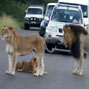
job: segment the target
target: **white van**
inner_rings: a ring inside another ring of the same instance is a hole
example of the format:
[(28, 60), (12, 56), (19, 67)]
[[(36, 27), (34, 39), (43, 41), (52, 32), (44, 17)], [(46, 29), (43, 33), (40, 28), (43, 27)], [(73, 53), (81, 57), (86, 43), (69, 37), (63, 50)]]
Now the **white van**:
[(65, 47), (64, 43), (63, 45), (63, 40), (64, 38), (63, 37), (64, 33), (63, 28), (65, 24), (71, 24), (84, 26), (83, 21), (83, 14), (80, 6), (70, 5), (64, 4), (60, 4), (56, 6), (53, 8), (53, 9), (49, 22), (48, 26), (47, 26), (45, 34), (46, 46), (47, 47), (46, 52), (50, 52), (50, 53), (54, 52), (56, 48), (59, 49), (65, 49), (68, 47)]
[(24, 19), (24, 29), (29, 29), (30, 26), (40, 26), (40, 24), (43, 19), (44, 14), (44, 10), (43, 6), (37, 6), (31, 5), (33, 6), (29, 6), (26, 11), (26, 13)]
[(63, 4), (76, 5), (80, 5), (83, 13), (84, 22), (85, 28), (88, 26), (88, 0), (58, 0), (58, 3)]

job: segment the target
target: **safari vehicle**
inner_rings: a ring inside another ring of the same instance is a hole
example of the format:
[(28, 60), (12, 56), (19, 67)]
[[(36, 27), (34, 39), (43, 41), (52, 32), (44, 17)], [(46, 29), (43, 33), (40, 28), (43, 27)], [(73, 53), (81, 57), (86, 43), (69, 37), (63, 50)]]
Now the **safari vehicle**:
[(41, 6), (29, 6), (26, 11), (26, 13), (24, 19), (24, 29), (29, 29), (29, 27), (34, 26), (40, 26), (40, 24), (43, 19), (44, 12), (44, 8)]
[(58, 0), (58, 3), (62, 4), (73, 5), (80, 5), (81, 8), (83, 13), (84, 27), (85, 25), (86, 30), (88, 30), (88, 0), (83, 0), (85, 1), (81, 0)]
[(74, 6), (62, 4), (59, 4), (55, 6), (53, 10), (50, 18), (49, 23), (46, 29), (45, 37), (46, 43), (48, 50), (46, 48), (46, 52), (50, 52), (48, 51), (53, 52), (55, 51), (55, 48), (62, 49), (66, 49), (66, 48), (63, 43), (63, 35), (64, 33), (63, 28), (65, 24), (74, 24), (83, 26), (84, 25), (83, 22), (83, 16), (82, 11), (80, 6)]
[(41, 23), (40, 26), (39, 35), (43, 37), (45, 35), (45, 31), (48, 24), (51, 13), (53, 9), (53, 7), (58, 3), (48, 3), (47, 6), (46, 12), (44, 18)]

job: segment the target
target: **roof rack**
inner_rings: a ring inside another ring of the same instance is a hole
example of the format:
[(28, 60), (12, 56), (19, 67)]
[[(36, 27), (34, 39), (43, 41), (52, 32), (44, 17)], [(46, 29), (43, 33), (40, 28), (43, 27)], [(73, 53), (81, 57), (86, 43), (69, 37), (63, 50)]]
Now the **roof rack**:
[(81, 6), (79, 5), (75, 5), (63, 4), (59, 3), (58, 6), (67, 7), (77, 8), (81, 9)]
[(30, 7), (43, 7), (44, 9), (44, 5), (38, 4), (31, 4), (27, 7), (29, 8)]

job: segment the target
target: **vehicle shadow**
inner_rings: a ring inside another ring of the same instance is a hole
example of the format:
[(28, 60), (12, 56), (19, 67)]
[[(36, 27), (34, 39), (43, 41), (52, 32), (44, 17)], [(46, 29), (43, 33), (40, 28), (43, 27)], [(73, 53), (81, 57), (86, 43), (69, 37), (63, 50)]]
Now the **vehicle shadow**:
[(39, 31), (40, 29), (40, 27), (31, 27), (28, 29), (24, 29), (22, 30), (33, 31)]
[(59, 54), (57, 55), (61, 54), (60, 55), (72, 56), (72, 55), (71, 51), (67, 50), (56, 50), (51, 54), (57, 54), (55, 55)]

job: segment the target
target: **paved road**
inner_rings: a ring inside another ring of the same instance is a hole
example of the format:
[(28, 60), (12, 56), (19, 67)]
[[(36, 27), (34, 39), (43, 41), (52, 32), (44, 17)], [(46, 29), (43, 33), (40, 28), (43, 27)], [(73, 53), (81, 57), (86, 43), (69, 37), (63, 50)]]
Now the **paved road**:
[[(15, 76), (6, 75), (5, 72), (8, 67), (8, 60), (7, 55), (5, 51), (5, 42), (0, 39), (0, 89), (89, 89), (89, 59), (88, 61), (89, 57), (89, 55), (85, 61), (84, 69), (84, 73), (83, 76), (78, 76), (72, 75), (72, 72), (74, 68), (74, 60), (72, 56), (71, 57), (70, 53), (65, 52), (61, 51), (57, 51), (53, 54), (46, 54), (46, 53), (44, 54), (45, 70), (45, 71), (49, 72), (47, 73), (49, 74), (42, 77), (34, 77), (32, 74), (28, 73), (22, 73), (16, 72)], [(38, 35), (38, 31), (31, 31), (19, 30), (18, 33), (23, 36), (32, 35)], [(31, 54), (23, 57), (18, 57), (18, 60), (24, 60), (29, 61), (29, 58), (30, 60), (32, 56), (34, 56), (36, 55), (32, 52)]]

